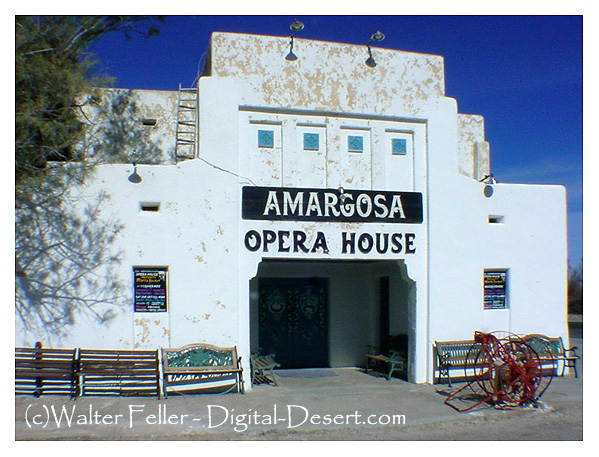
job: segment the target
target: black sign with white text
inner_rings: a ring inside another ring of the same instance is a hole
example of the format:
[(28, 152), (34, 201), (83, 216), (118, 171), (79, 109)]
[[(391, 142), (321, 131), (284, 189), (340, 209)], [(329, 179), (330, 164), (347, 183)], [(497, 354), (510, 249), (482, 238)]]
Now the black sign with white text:
[(247, 186), (243, 188), (242, 207), (242, 218), (248, 220), (265, 220), (327, 222), (366, 222), (419, 224), (423, 222), (422, 194), (415, 192), (401, 192), (331, 189), (278, 188), (270, 187), (253, 187)]

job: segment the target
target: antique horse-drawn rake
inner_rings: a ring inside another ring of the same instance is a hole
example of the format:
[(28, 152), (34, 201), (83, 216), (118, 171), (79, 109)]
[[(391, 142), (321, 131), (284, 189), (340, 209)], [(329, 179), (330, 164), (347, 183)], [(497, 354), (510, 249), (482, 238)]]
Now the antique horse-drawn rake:
[[(531, 404), (537, 401), (549, 386), (556, 367), (556, 362), (553, 358), (544, 356), (541, 360), (538, 352), (521, 338), (515, 335), (506, 333), (486, 333), (476, 332), (473, 344), (466, 359), (474, 361), (472, 365), (467, 366), (465, 370), (467, 379), (474, 375), (474, 379), (448, 397), (444, 403), (461, 412), (467, 412), (484, 403), (507, 407), (512, 407)], [(463, 408), (459, 408), (451, 403), (454, 399), (466, 399), (463, 392), (468, 389), (474, 394), (475, 403)], [(543, 354), (551, 352), (543, 350)]]

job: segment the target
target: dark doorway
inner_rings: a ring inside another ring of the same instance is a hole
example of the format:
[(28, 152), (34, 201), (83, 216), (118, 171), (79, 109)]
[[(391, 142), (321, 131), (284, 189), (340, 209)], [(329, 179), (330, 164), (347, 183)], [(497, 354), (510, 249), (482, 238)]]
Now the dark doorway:
[(259, 298), (258, 302), (259, 324), (259, 346), (264, 354), (275, 354), (276, 360), (283, 368), (312, 368), (329, 366), (328, 327), (328, 278), (259, 278), (258, 288)]
[(389, 347), (390, 327), (389, 323), (390, 317), (390, 278), (387, 276), (379, 278), (379, 304), (380, 308), (379, 321), (379, 346), (381, 354), (388, 354)]

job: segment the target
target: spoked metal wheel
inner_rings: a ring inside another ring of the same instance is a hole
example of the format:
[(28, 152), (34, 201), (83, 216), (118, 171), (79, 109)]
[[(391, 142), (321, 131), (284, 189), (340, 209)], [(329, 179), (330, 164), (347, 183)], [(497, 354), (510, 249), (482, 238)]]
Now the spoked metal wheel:
[[(555, 370), (555, 365), (551, 359), (541, 359), (533, 347), (516, 335), (503, 332), (501, 334), (493, 333), (476, 333), (475, 342), (466, 357), (471, 366), (466, 369), (466, 377), (475, 377), (468, 385), (471, 391), (486, 401), (510, 407), (517, 406), (537, 401), (550, 384)], [(543, 349), (538, 352), (548, 354), (548, 350)], [(535, 340), (536, 345), (544, 343)]]
[[(515, 406), (536, 401), (542, 392), (540, 392), (542, 384), (542, 363), (534, 349), (521, 340), (508, 340), (500, 343), (502, 347), (500, 353), (501, 357), (494, 378), (495, 391), (497, 396), (497, 401), (507, 406)], [(548, 386), (544, 386), (543, 390)]]

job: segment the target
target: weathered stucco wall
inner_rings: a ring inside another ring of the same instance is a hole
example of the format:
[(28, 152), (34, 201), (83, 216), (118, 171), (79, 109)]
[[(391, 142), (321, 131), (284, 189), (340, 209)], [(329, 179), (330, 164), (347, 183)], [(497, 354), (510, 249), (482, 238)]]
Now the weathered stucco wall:
[(170, 164), (175, 163), (175, 140), (177, 121), (178, 92), (171, 91), (114, 89), (100, 89), (84, 104), (82, 120), (87, 126), (87, 136), (83, 147), (88, 160), (104, 163), (155, 163)]
[(484, 118), (478, 115), (474, 115), (458, 114), (458, 154), (459, 172), (464, 175), (479, 180), (490, 174), (490, 150), (489, 143), (485, 141)]
[[(139, 118), (157, 119), (155, 127), (144, 130), (159, 153), (161, 165), (138, 165), (139, 184), (127, 180), (134, 168), (128, 164), (101, 165), (86, 185), (87, 195), (110, 194), (101, 217), (116, 219), (123, 227), (114, 245), (106, 248), (122, 259), (117, 274), (123, 285), (123, 303), (112, 322), (101, 326), (79, 316), (71, 334), (59, 344), (65, 346), (145, 348), (203, 342), (224, 346), (237, 345), (249, 373), (252, 308), (250, 281), (258, 275), (263, 260), (302, 263), (301, 275), (309, 275), (312, 269), (330, 277), (333, 285), (330, 356), (336, 364), (357, 363), (363, 341), (343, 334), (348, 325), (369, 342), (376, 340), (376, 282), (364, 285), (362, 301), (357, 284), (367, 270), (372, 278), (389, 274), (393, 297), (392, 330), (410, 335), (410, 381), (431, 382), (435, 340), (470, 338), (474, 330), (534, 331), (567, 338), (565, 307), (566, 244), (564, 191), (560, 187), (496, 185), (493, 197), (484, 197), (482, 179), (489, 171), (489, 146), (484, 137), (483, 117), (458, 114), (456, 101), (444, 96), (443, 58), (372, 47), (377, 67), (366, 67), (367, 47), (295, 39), (296, 62), (285, 61), (290, 38), (214, 33), (211, 41), (210, 72), (199, 80), (199, 157), (175, 164), (174, 158), (177, 92), (133, 91), (140, 103)], [(421, 193), (423, 204), (423, 223), (355, 222), (242, 219), (243, 186), (336, 188)], [(132, 268), (137, 267), (168, 267), (168, 312), (134, 312)], [(483, 271), (492, 267), (509, 270), (509, 309), (488, 311), (483, 309)], [(413, 245), (400, 251), (344, 250), (347, 235), (411, 234)], [(328, 249), (291, 250), (283, 237), (271, 245), (252, 248), (246, 236), (266, 233), (303, 233), (310, 246), (318, 237), (328, 240)], [(348, 131), (364, 138), (364, 150), (359, 153), (348, 150)], [(256, 140), (260, 129), (273, 131), (273, 147), (260, 147)], [(303, 133), (318, 134), (321, 141), (317, 150), (303, 147)], [(390, 144), (394, 138), (406, 140), (406, 154), (393, 155)], [(17, 329), (17, 344), (31, 344), (35, 337)], [(144, 201), (160, 205), (159, 211), (143, 211)], [(269, 276), (292, 272), (271, 266)], [(349, 264), (327, 268), (327, 262)], [(351, 306), (344, 307), (345, 298), (351, 295)]]
[(249, 85), (260, 105), (273, 107), (374, 114), (402, 113), (412, 116), (420, 116), (426, 102), (444, 95), (444, 73), (443, 58), (438, 56), (396, 51), (373, 47), (373, 54), (378, 65), (372, 69), (364, 64), (368, 55), (366, 46), (306, 40), (295, 38), (293, 50), (299, 59), (291, 62), (284, 59), (289, 49), (289, 38), (260, 36), (225, 33), (213, 33), (211, 43), (211, 76), (221, 78), (235, 78), (239, 83)]

